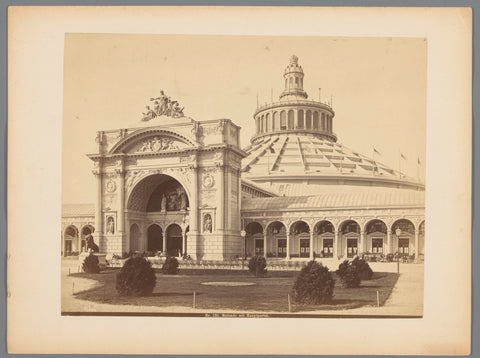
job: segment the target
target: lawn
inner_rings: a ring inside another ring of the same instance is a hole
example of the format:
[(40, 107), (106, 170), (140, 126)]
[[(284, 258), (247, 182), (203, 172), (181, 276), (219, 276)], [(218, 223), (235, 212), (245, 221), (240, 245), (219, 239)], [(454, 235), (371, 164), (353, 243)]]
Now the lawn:
[[(119, 269), (109, 269), (97, 274), (73, 274), (74, 277), (83, 277), (99, 281), (102, 286), (75, 294), (76, 298), (102, 303), (148, 306), (159, 306), (163, 307), (174, 306), (192, 307), (193, 301), (193, 291), (196, 295), (196, 308), (205, 309), (217, 309), (251, 311), (263, 311), (288, 312), (288, 302), (287, 295), (291, 290), (298, 272), (269, 272), (267, 276), (262, 278), (251, 276), (248, 271), (204, 270), (181, 270), (180, 275), (164, 275), (160, 272), (156, 272), (157, 280), (153, 294), (146, 297), (125, 297), (118, 295), (115, 286), (115, 276)], [(333, 310), (354, 308), (367, 305), (377, 305), (377, 289), (379, 293), (381, 306), (389, 296), (397, 280), (397, 273), (374, 273), (372, 280), (362, 282), (359, 288), (345, 288), (341, 287), (339, 278), (334, 275), (336, 281), (334, 291), (334, 298), (332, 304), (317, 306), (292, 304), (292, 312), (297, 312), (317, 310)], [(255, 284), (247, 286), (221, 286), (201, 285), (206, 282), (246, 282)]]

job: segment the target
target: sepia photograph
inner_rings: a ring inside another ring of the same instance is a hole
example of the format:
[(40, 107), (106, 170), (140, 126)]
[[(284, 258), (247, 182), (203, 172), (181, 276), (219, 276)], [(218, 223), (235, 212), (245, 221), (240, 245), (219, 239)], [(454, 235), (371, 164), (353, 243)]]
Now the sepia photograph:
[(16, 354), (131, 354), (448, 355), (469, 354), (471, 345), (471, 152), (472, 10), (465, 8), (429, 8), (266, 6), (11, 6), (8, 10), (8, 149), (7, 350)]
[(381, 38), (92, 34), (65, 34), (63, 131), (61, 255), (62, 259), (62, 315), (134, 314), (244, 317), (251, 314), (261, 317), (422, 317), (425, 249), (426, 39), (419, 38)]

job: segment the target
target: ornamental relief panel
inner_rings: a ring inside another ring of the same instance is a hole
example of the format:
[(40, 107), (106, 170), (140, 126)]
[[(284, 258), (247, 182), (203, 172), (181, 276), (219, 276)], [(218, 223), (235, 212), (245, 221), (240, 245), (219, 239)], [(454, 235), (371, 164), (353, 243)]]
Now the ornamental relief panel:
[(185, 143), (179, 141), (171, 137), (158, 135), (153, 137), (145, 139), (140, 143), (134, 144), (129, 150), (130, 153), (138, 153), (159, 152), (171, 150), (176, 150), (188, 147)]

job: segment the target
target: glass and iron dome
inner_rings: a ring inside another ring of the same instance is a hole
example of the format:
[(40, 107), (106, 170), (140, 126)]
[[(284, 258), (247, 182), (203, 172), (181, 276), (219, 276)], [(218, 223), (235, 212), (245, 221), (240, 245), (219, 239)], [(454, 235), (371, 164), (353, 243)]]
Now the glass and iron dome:
[[(278, 190), (284, 182), (291, 186), (305, 187), (305, 183), (317, 185), (366, 186), (383, 186), (409, 189), (424, 190), (424, 185), (413, 178), (408, 177), (397, 170), (392, 169), (372, 158), (361, 154), (337, 142), (337, 137), (333, 131), (334, 109), (329, 105), (318, 101), (308, 100), (308, 95), (303, 88), (304, 74), (296, 56), (292, 56), (284, 72), (285, 88), (277, 101), (258, 108), (254, 114), (256, 130), (249, 146), (244, 149), (249, 155), (242, 161), (242, 176), (259, 184), (269, 184), (272, 189)], [(309, 192), (297, 187), (296, 192)]]

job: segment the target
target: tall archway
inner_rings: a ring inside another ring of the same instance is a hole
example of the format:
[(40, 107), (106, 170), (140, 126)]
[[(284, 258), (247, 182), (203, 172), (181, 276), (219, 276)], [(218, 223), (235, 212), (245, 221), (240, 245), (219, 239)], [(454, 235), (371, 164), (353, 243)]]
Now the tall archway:
[(341, 224), (339, 229), (341, 237), (340, 241), (341, 245), (341, 251), (345, 256), (349, 258), (353, 257), (358, 254), (358, 250), (360, 234), (360, 228), (359, 224), (355, 221), (351, 220), (347, 220)]
[(159, 251), (163, 251), (164, 247), (163, 242), (164, 240), (163, 235), (163, 231), (161, 227), (155, 224), (153, 224), (148, 227), (147, 232), (147, 251), (155, 252)]
[(141, 245), (140, 238), (141, 240), (141, 235), (139, 227), (136, 223), (135, 223), (131, 225), (130, 230), (130, 250), (135, 252), (136, 251), (141, 251)]
[(183, 251), (182, 244), (183, 239), (182, 236), (182, 231), (181, 227), (177, 224), (170, 224), (166, 230), (166, 250), (168, 256), (181, 256)]
[(89, 225), (86, 225), (82, 228), (80, 238), (80, 246), (79, 251), (82, 252), (86, 251), (86, 237), (89, 235), (94, 233), (94, 228), (93, 226), (88, 224)]
[(314, 251), (319, 253), (321, 257), (325, 257), (329, 258), (334, 256), (334, 247), (335, 243), (334, 240), (335, 236), (334, 225), (329, 221), (324, 220), (317, 223), (314, 228)]
[(265, 255), (265, 244), (264, 239), (263, 228), (261, 224), (257, 222), (251, 222), (246, 225), (245, 230), (246, 234), (245, 239), (245, 250), (246, 256)]
[(169, 175), (161, 174), (154, 174), (143, 179), (135, 185), (129, 196), (127, 203), (127, 209), (139, 212), (159, 212), (184, 211), (189, 208), (189, 199), (188, 192), (179, 181)]
[(63, 256), (67, 256), (72, 255), (73, 252), (77, 252), (79, 250), (78, 246), (79, 235), (78, 228), (74, 225), (70, 225), (65, 229), (64, 234)]
[(365, 227), (365, 236), (366, 240), (365, 244), (364, 251), (370, 252), (375, 255), (378, 254), (383, 254), (387, 252), (387, 225), (381, 220), (376, 219), (368, 222)]
[(311, 251), (310, 242), (310, 229), (309, 225), (305, 222), (300, 220), (292, 224), (290, 228), (291, 246), (290, 244), (291, 252), (291, 257), (300, 257), (305, 258), (310, 257), (310, 249)]
[(393, 241), (393, 251), (398, 252), (400, 256), (408, 256), (412, 255), (415, 251), (415, 226), (410, 220), (406, 219), (399, 219), (392, 224), (392, 236), (396, 238)]
[(267, 226), (266, 230), (267, 250), (272, 253), (273, 256), (280, 257), (287, 257), (287, 249), (286, 228), (284, 224), (278, 221), (274, 221)]

